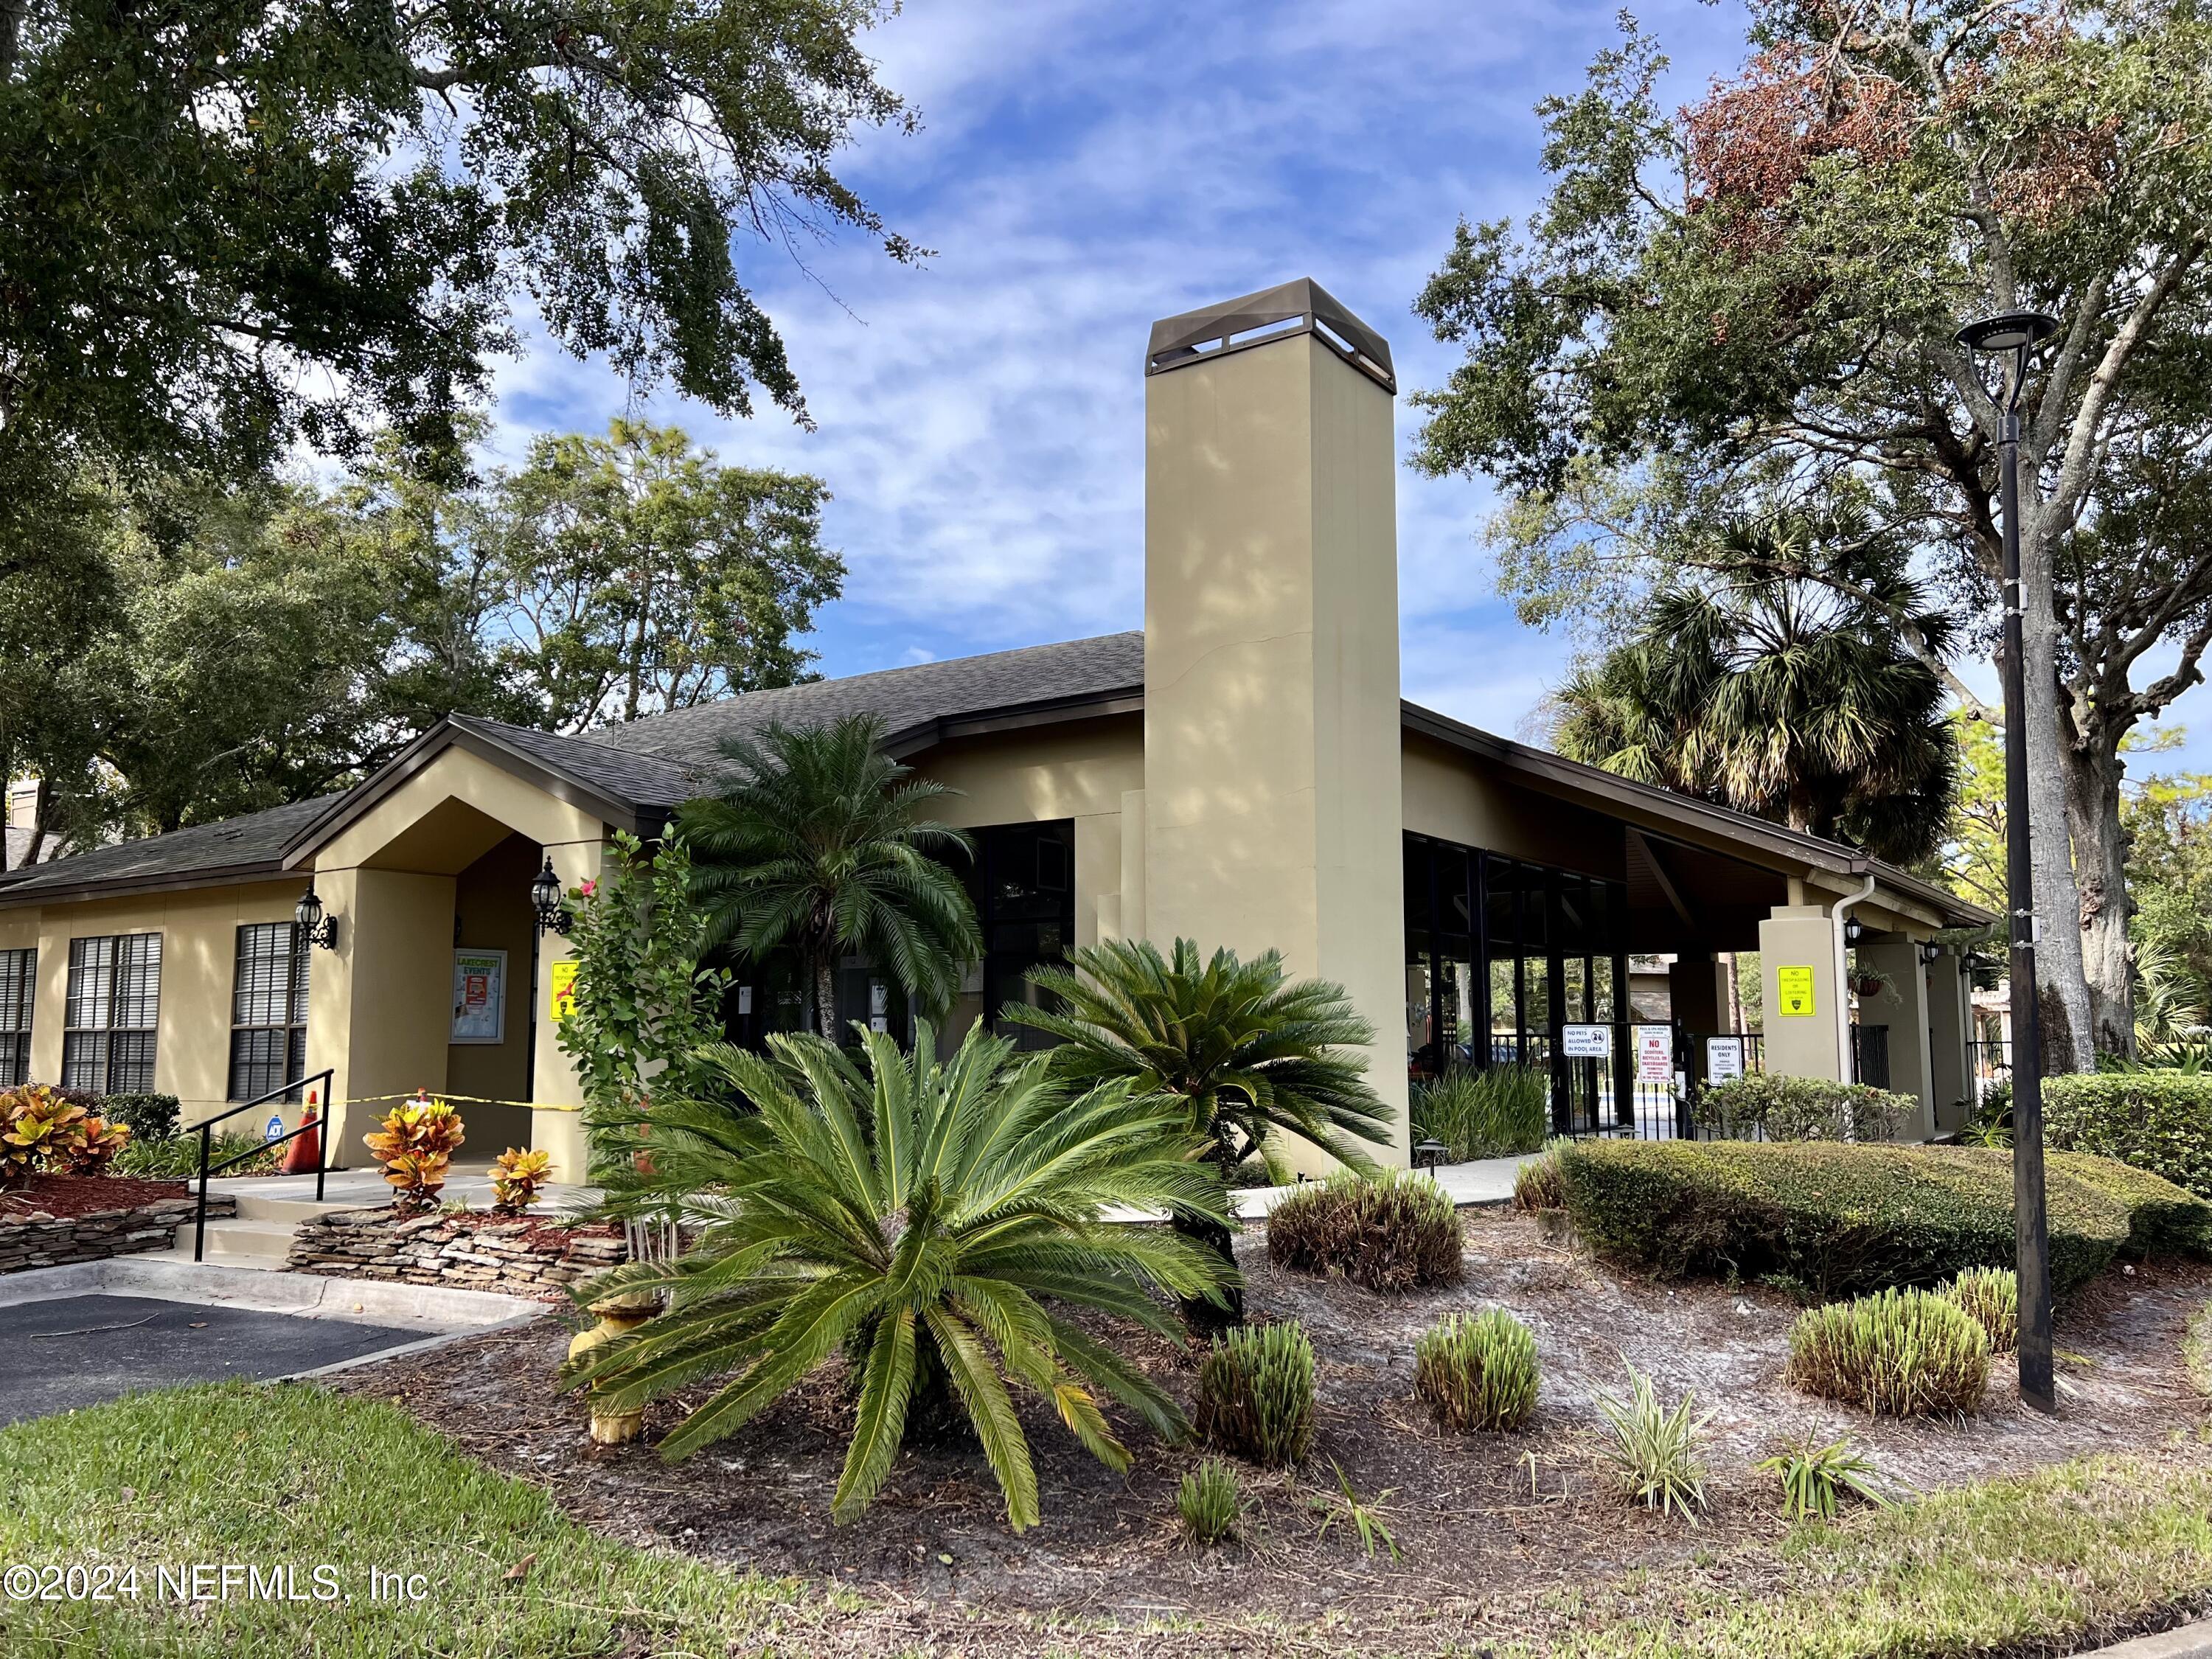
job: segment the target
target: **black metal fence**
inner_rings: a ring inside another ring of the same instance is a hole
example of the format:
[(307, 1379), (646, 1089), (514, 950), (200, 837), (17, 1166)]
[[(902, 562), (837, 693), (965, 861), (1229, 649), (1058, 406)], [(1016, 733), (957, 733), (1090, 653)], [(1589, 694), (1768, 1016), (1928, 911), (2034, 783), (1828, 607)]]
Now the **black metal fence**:
[(1850, 1028), (1852, 1053), (1852, 1080), (1885, 1090), (1892, 1085), (1887, 1025), (1853, 1024)]

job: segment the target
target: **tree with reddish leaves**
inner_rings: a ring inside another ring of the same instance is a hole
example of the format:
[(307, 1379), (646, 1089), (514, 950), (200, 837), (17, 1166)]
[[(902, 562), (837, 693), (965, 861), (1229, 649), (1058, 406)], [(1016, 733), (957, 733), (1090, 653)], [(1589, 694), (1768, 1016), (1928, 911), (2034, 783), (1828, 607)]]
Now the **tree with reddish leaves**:
[[(2026, 651), (2037, 908), (2050, 925), (2038, 955), (2050, 1065), (2075, 1070), (2133, 1042), (2120, 744), (2200, 679), (2212, 632), (2212, 295), (2203, 258), (2212, 232), (2212, 27), (2185, 7), (1937, 0), (1756, 0), (1746, 60), (1686, 107), (1668, 112), (1658, 93), (1666, 60), (1637, 27), (1594, 63), (1583, 91), (1540, 104), (1552, 191), (1528, 226), (1463, 223), (1417, 309), (1466, 356), (1443, 386), (1423, 393), (1422, 466), (1489, 477), (1505, 497), (1491, 530), (1505, 590), (1530, 623), (1589, 622), (1606, 630), (1668, 580), (1715, 568), (1717, 525), (1791, 513), (1857, 514), (1943, 595), (1959, 641), (1994, 654), (1998, 639), (1997, 410), (1953, 336), (1962, 320), (1995, 311), (2041, 309), (2062, 324), (2027, 386), (2022, 446)], [(1990, 714), (1943, 651), (1899, 616), (1899, 632), (1972, 715)], [(1834, 580), (1849, 558), (1796, 574)]]

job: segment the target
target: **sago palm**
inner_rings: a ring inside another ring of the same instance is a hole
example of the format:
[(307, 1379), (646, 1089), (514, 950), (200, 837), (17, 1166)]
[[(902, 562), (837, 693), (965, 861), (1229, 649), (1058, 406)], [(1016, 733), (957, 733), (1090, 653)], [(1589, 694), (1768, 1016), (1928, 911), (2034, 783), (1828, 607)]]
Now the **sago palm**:
[(948, 859), (973, 855), (967, 834), (923, 815), (932, 804), (957, 792), (921, 778), (883, 752), (883, 726), (872, 716), (854, 715), (822, 727), (798, 729), (772, 724), (755, 739), (731, 738), (721, 745), (732, 780), (721, 794), (693, 800), (682, 810), (679, 826), (692, 851), (694, 890), (708, 916), (708, 940), (757, 964), (786, 951), (796, 957), (813, 1008), (812, 1028), (833, 1041), (837, 1034), (834, 970), (841, 955), (855, 952), (896, 981), (924, 1012), (948, 1008), (964, 972), (982, 953), (973, 905)]
[(1120, 1082), (1084, 1087), (978, 1028), (945, 1060), (926, 1023), (909, 1055), (883, 1035), (862, 1031), (859, 1060), (814, 1036), (772, 1036), (769, 1058), (722, 1046), (702, 1056), (755, 1110), (699, 1100), (657, 1101), (650, 1119), (651, 1165), (609, 1197), (617, 1212), (673, 1212), (696, 1236), (676, 1261), (617, 1268), (586, 1288), (587, 1300), (627, 1291), (665, 1293), (667, 1310), (569, 1366), (563, 1382), (592, 1387), (619, 1409), (715, 1376), (727, 1379), (665, 1439), (663, 1455), (678, 1458), (732, 1433), (842, 1350), (857, 1377), (857, 1415), (831, 1515), (849, 1521), (874, 1498), (916, 1414), (957, 1410), (973, 1425), (1018, 1530), (1039, 1519), (1036, 1479), (1013, 1403), (1017, 1388), (1047, 1401), (1082, 1445), (1117, 1472), (1130, 1461), (1100, 1408), (1110, 1396), (1164, 1436), (1181, 1437), (1188, 1425), (1170, 1395), (1068, 1312), (1087, 1308), (1165, 1334), (1172, 1325), (1153, 1292), (1191, 1298), (1220, 1293), (1226, 1279), (1218, 1260), (1168, 1229), (1106, 1223), (1108, 1206), (1218, 1214), (1218, 1194), (1181, 1103)]
[[(1085, 1085), (1117, 1079), (1178, 1100), (1224, 1178), (1273, 1134), (1302, 1138), (1354, 1168), (1372, 1167), (1356, 1141), (1387, 1144), (1395, 1127), (1390, 1112), (1365, 1080), (1364, 1048), (1376, 1036), (1340, 987), (1316, 979), (1291, 979), (1273, 951), (1248, 963), (1224, 948), (1203, 962), (1195, 944), (1178, 938), (1167, 958), (1150, 941), (1109, 941), (1069, 952), (1068, 964), (1030, 970), (1044, 1006), (1008, 1006), (1002, 1017), (1060, 1038), (1054, 1064), (1063, 1075)], [(1233, 1261), (1229, 1227), (1222, 1221), (1194, 1212), (1176, 1214), (1176, 1225)], [(1201, 1326), (1210, 1320), (1206, 1306), (1192, 1304), (1185, 1312)], [(1241, 1302), (1231, 1301), (1230, 1318), (1241, 1318)]]

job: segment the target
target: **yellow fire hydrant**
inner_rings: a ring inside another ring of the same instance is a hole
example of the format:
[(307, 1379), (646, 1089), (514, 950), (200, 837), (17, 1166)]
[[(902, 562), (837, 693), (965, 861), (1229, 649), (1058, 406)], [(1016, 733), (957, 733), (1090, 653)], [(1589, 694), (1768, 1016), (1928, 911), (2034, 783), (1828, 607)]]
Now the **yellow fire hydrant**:
[[(598, 1317), (599, 1323), (575, 1335), (568, 1350), (569, 1359), (575, 1360), (595, 1348), (641, 1325), (659, 1310), (658, 1300), (651, 1297), (612, 1297), (592, 1304), (591, 1310)], [(597, 1385), (587, 1389), (590, 1438), (594, 1443), (611, 1446), (629, 1443), (640, 1437), (642, 1427), (642, 1407), (617, 1409), (603, 1405)]]

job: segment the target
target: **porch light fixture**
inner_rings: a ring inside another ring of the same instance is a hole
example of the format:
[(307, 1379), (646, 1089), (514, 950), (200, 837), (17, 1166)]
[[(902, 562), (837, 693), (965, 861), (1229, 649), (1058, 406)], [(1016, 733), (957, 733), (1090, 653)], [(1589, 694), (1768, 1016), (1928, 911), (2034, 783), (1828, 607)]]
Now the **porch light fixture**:
[(2045, 1413), (2056, 1411), (2051, 1310), (2051, 1267), (2046, 1206), (2039, 1022), (2035, 956), (2037, 919), (2033, 912), (2025, 702), (2024, 627), (2027, 603), (2020, 553), (2020, 407), (2033, 350), (2057, 331), (2057, 319), (2036, 312), (2010, 312), (1968, 323), (1954, 337), (1971, 357), (1990, 359), (1998, 374), (1996, 386), (1982, 386), (1997, 416), (1998, 483), (2002, 517), (2002, 678), (2006, 787), (2007, 895), (2013, 1036), (2013, 1108), (2020, 1387), (2022, 1402)]
[(1847, 918), (1844, 925), (1844, 933), (1847, 945), (1857, 946), (1865, 932), (1865, 924), (1855, 915)]
[(550, 932), (564, 936), (570, 931), (570, 919), (563, 898), (562, 884), (548, 854), (544, 858), (542, 868), (533, 880), (531, 890), (535, 925), (539, 935)]
[(324, 904), (315, 891), (312, 881), (295, 905), (295, 917), (303, 939), (307, 944), (326, 949), (335, 949), (337, 939), (337, 917), (326, 915)]
[(1942, 948), (1940, 944), (1933, 940), (1922, 941), (1919, 950), (1921, 958), (1924, 965), (1932, 968), (1941, 957)]

